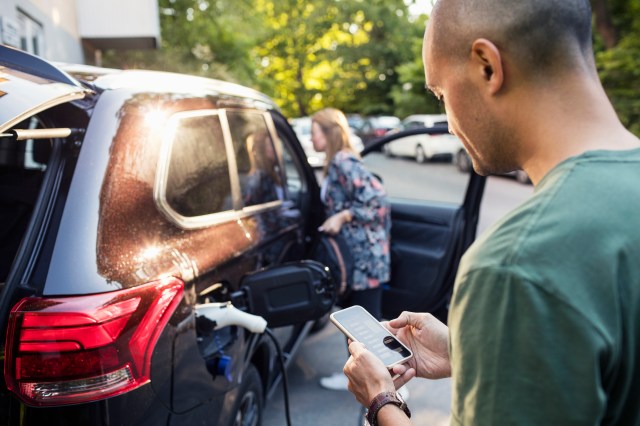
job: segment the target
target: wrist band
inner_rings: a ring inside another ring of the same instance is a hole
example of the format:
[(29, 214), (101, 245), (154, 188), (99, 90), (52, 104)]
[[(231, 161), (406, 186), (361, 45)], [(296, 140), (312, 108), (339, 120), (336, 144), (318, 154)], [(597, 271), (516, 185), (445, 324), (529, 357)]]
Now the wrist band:
[(377, 414), (382, 407), (387, 404), (393, 404), (397, 406), (410, 418), (411, 414), (409, 408), (397, 392), (382, 392), (374, 397), (370, 404), (366, 417), (371, 426), (377, 426)]

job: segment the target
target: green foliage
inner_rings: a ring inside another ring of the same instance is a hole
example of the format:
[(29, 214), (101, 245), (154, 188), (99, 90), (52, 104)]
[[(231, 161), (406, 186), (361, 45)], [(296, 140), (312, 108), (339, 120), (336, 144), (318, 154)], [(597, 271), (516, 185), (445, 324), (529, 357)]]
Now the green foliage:
[(622, 122), (636, 135), (640, 135), (640, 39), (634, 35), (628, 35), (614, 48), (599, 52), (596, 56), (600, 77), (607, 92)]
[(395, 106), (395, 115), (403, 118), (412, 114), (435, 114), (444, 113), (444, 108), (440, 103), (425, 87), (425, 78), (421, 52), (422, 48), (422, 38), (416, 38), (412, 44), (413, 60), (402, 64), (397, 67), (398, 80), (398, 84), (393, 87), (391, 91), (391, 96)]
[(150, 51), (105, 52), (104, 66), (124, 68), (143, 68), (185, 73), (227, 80), (251, 85), (255, 77), (254, 67), (249, 54), (250, 48), (255, 44), (256, 32), (245, 30), (252, 27), (260, 28), (261, 19), (252, 15), (253, 0), (159, 0), (160, 17), (162, 44), (160, 50)]
[(257, 0), (256, 11), (264, 17), (265, 36), (253, 50), (261, 89), (272, 95), (288, 115), (303, 116), (329, 105), (351, 112), (364, 114), (381, 113), (393, 113), (395, 109), (391, 91), (398, 83), (397, 67), (405, 62), (414, 60), (410, 46), (413, 39), (421, 39), (423, 28), (422, 24), (409, 22), (407, 7), (403, 0), (334, 1), (320, 0)]
[(611, 20), (619, 38), (617, 45), (607, 50), (601, 40), (598, 34), (595, 35), (596, 62), (603, 85), (621, 120), (631, 131), (640, 137), (640, 0), (610, 0), (608, 4), (611, 15)]

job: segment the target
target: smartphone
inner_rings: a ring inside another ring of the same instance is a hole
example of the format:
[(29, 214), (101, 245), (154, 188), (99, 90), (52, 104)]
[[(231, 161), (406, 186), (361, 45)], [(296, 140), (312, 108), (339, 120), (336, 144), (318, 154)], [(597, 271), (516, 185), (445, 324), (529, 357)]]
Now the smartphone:
[(389, 368), (396, 364), (401, 364), (405, 362), (413, 356), (412, 352), (403, 344), (366, 310), (361, 306), (355, 305), (330, 314), (330, 319), (349, 339), (363, 343), (367, 349), (373, 353), (381, 359), (385, 365)]

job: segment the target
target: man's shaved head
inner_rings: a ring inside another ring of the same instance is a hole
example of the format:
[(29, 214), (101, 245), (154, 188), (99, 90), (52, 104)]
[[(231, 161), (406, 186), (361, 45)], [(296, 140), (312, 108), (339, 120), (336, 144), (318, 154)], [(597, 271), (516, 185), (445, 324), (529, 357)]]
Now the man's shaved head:
[(525, 72), (531, 70), (533, 75), (541, 71), (550, 71), (584, 63), (585, 57), (590, 64), (592, 60), (591, 33), (591, 13), (589, 0), (439, 0), (433, 9), (432, 16), (434, 27), (431, 33), (433, 37), (431, 45), (435, 49), (434, 54), (445, 54), (451, 59), (465, 60), (469, 53), (473, 41), (479, 38), (488, 39), (513, 60), (516, 66)]

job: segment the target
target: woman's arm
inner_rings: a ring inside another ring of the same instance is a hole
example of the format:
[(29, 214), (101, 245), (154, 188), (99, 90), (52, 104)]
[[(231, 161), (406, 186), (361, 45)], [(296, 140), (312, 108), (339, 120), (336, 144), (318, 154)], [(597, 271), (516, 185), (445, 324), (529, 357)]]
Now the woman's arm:
[(329, 170), (329, 180), (335, 185), (339, 185), (344, 189), (345, 195), (345, 200), (336, 200), (336, 207), (348, 210), (350, 214), (350, 218), (361, 223), (368, 223), (378, 221), (381, 216), (380, 209), (387, 208), (386, 194), (382, 185), (378, 179), (370, 172), (365, 167), (361, 161), (357, 161), (351, 158), (347, 158), (340, 161), (335, 162)]

